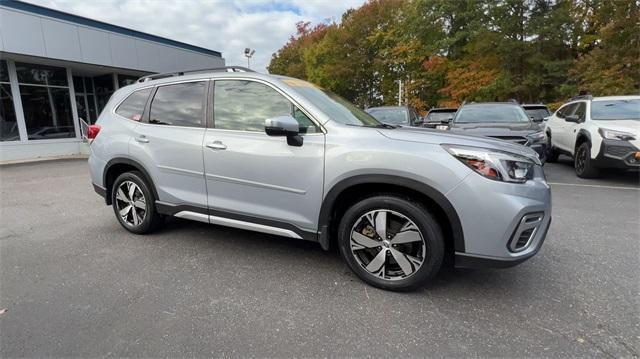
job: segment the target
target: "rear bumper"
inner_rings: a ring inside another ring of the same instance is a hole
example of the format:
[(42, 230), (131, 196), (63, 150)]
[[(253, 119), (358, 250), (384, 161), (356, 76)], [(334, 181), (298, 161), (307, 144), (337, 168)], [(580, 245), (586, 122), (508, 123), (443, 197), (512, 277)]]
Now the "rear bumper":
[(640, 169), (640, 149), (635, 146), (631, 143), (627, 141), (613, 140), (603, 139), (599, 152), (595, 160), (597, 167), (604, 168), (636, 169)]

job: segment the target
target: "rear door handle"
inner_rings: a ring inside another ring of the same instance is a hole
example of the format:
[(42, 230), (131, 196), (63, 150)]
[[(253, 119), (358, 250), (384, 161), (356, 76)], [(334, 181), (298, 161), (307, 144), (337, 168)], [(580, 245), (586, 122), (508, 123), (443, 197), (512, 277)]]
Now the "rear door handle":
[(227, 146), (220, 141), (215, 141), (211, 143), (209, 143), (205, 146), (207, 147), (216, 150), (223, 150), (227, 149)]
[(145, 135), (141, 135), (141, 136), (135, 138), (135, 142), (136, 141), (140, 143), (147, 143), (149, 142), (149, 138), (148, 140)]

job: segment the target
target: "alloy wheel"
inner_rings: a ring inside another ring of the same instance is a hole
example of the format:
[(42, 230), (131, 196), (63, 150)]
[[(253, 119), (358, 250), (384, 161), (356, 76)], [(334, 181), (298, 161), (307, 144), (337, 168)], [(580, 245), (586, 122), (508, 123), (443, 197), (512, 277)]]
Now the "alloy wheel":
[(368, 212), (357, 220), (351, 230), (350, 244), (351, 252), (357, 263), (372, 275), (385, 280), (399, 280), (404, 279), (416, 273), (424, 263), (426, 251), (426, 244), (421, 232), (414, 222), (402, 214), (386, 209), (381, 209)]
[(138, 226), (144, 221), (147, 212), (146, 201), (143, 193), (139, 186), (133, 182), (128, 180), (121, 183), (118, 188), (115, 196), (118, 213), (123, 221), (130, 226)]

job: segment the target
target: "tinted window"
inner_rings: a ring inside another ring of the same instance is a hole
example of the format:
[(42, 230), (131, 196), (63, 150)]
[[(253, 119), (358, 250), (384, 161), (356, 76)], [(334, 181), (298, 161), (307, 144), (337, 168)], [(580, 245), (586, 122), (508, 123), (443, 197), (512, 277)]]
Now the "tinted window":
[(215, 127), (221, 129), (252, 131), (264, 131), (264, 121), (269, 118), (279, 116), (292, 115), (292, 105), (286, 98), (270, 87), (261, 83), (251, 81), (229, 80), (215, 81), (214, 102), (214, 117)]
[(367, 111), (379, 121), (383, 123), (392, 124), (409, 124), (407, 109), (405, 108), (374, 108)]
[(466, 106), (458, 110), (457, 114), (454, 120), (455, 123), (503, 123), (528, 122), (529, 119), (522, 108), (518, 105), (502, 104), (499, 105), (491, 104), (485, 105), (472, 105)]
[(640, 120), (640, 99), (627, 99), (623, 100), (591, 101), (591, 118), (594, 120), (627, 120), (629, 119)]
[(578, 116), (578, 117), (580, 120), (584, 120), (585, 119), (586, 111), (586, 105), (584, 102), (580, 102), (577, 106), (573, 113), (573, 115)]
[(67, 74), (65, 68), (41, 65), (20, 63), (15, 63), (18, 80), (18, 82), (26, 84), (53, 85), (51, 86), (67, 86)]
[(191, 127), (203, 127), (207, 82), (201, 81), (168, 85), (159, 87), (152, 101), (150, 110), (149, 123), (168, 125)]
[(131, 95), (130, 95), (120, 104), (116, 110), (117, 114), (131, 120), (140, 121), (142, 117), (147, 99), (152, 89), (150, 88), (133, 92)]
[(524, 109), (527, 114), (527, 115), (535, 119), (539, 120), (544, 119), (544, 118), (549, 116), (549, 111), (545, 108), (530, 108), (528, 109)]
[(569, 104), (562, 107), (557, 111), (556, 115), (560, 118), (564, 118), (569, 115), (573, 113), (573, 111), (577, 105), (576, 103), (572, 103), (574, 104)]

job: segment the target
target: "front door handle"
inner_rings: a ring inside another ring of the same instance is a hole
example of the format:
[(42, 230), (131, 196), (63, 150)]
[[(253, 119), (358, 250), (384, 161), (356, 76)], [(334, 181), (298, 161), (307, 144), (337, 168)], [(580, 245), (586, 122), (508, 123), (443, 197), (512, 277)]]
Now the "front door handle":
[(215, 141), (211, 143), (209, 143), (205, 146), (207, 147), (216, 150), (223, 150), (227, 149), (227, 146), (220, 141)]
[(149, 142), (149, 138), (148, 140), (145, 135), (140, 135), (140, 136), (135, 138), (135, 142), (136, 141), (140, 143), (147, 143)]

